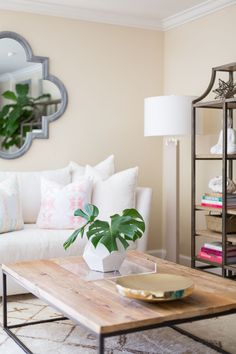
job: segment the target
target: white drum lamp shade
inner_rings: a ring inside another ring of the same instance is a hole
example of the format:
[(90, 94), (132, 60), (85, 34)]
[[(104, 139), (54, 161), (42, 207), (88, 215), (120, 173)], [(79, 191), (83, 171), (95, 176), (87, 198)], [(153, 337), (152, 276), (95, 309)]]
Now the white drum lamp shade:
[(191, 104), (194, 97), (192, 96), (181, 96), (172, 95), (168, 96), (161, 96), (151, 97), (145, 98), (144, 105), (144, 136), (168, 136), (187, 135), (191, 133)]

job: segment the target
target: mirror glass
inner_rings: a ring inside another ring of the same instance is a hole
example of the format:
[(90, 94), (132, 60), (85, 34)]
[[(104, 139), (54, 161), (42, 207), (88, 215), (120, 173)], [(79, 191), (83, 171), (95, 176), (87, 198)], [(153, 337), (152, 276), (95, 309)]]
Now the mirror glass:
[[(62, 111), (62, 91), (60, 87), (53, 82), (59, 80), (47, 73), (48, 65), (48, 59), (43, 57), (35, 57), (30, 53), (31, 49), (26, 41), (28, 48), (26, 48), (17, 40), (13, 38), (0, 38), (0, 156), (5, 158), (18, 157), (18, 151), (25, 152), (32, 143), (32, 139), (36, 137), (48, 138), (48, 131), (43, 132), (44, 126), (42, 117), (51, 117), (48, 122), (58, 118), (57, 112)], [(25, 144), (27, 147), (23, 148)]]

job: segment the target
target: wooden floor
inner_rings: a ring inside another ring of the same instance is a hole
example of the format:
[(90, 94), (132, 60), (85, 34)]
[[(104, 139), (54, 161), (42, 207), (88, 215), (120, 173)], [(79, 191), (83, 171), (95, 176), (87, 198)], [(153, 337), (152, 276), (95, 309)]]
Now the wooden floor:
[(1, 266), (5, 273), (12, 276), (20, 284), (39, 298), (52, 305), (71, 319), (84, 325), (94, 332), (106, 334), (138, 327), (163, 323), (174, 320), (194, 318), (200, 315), (208, 315), (215, 314), (236, 308), (236, 281), (221, 278), (186, 267), (182, 266), (131, 250), (127, 255), (129, 261), (134, 264), (150, 267), (150, 262), (155, 262), (157, 266), (157, 272), (183, 275), (193, 279), (195, 286), (193, 294), (186, 299), (163, 303), (146, 303), (122, 297), (117, 292), (114, 278), (89, 281), (85, 279), (85, 275), (90, 273), (81, 256), (62, 259), (33, 261)]

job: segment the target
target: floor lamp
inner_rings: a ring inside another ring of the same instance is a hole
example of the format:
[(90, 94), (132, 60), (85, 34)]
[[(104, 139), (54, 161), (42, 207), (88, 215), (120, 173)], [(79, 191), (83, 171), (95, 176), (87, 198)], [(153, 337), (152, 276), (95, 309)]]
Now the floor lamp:
[(163, 198), (165, 223), (164, 227), (166, 255), (166, 259), (178, 263), (179, 261), (179, 155), (179, 142), (176, 136), (187, 135), (191, 133), (191, 104), (194, 97), (192, 96), (178, 96), (173, 95), (169, 96), (165, 96), (149, 97), (145, 99), (144, 106), (144, 136), (166, 136), (164, 143), (163, 170)]

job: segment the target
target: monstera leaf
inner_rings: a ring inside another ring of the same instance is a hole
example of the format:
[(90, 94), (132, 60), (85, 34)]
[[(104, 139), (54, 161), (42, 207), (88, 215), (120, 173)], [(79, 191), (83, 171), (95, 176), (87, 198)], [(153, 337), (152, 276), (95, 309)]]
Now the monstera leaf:
[(85, 219), (86, 223), (80, 228), (76, 230), (72, 234), (63, 245), (66, 250), (71, 244), (75, 242), (76, 238), (79, 236), (83, 237), (86, 227), (87, 229), (86, 234), (88, 239), (92, 242), (95, 248), (96, 248), (99, 243), (103, 244), (108, 250), (110, 252), (118, 250), (117, 243), (118, 238), (126, 250), (129, 245), (129, 241), (133, 242), (138, 239), (141, 238), (145, 230), (145, 225), (144, 221), (142, 217), (136, 209), (125, 209), (121, 215), (117, 214), (113, 215), (109, 218), (111, 219), (110, 225), (108, 221), (96, 220), (96, 219), (99, 214), (98, 208), (94, 205), (90, 204), (86, 204), (84, 210), (80, 209), (76, 210), (74, 214), (75, 216), (79, 216)]

